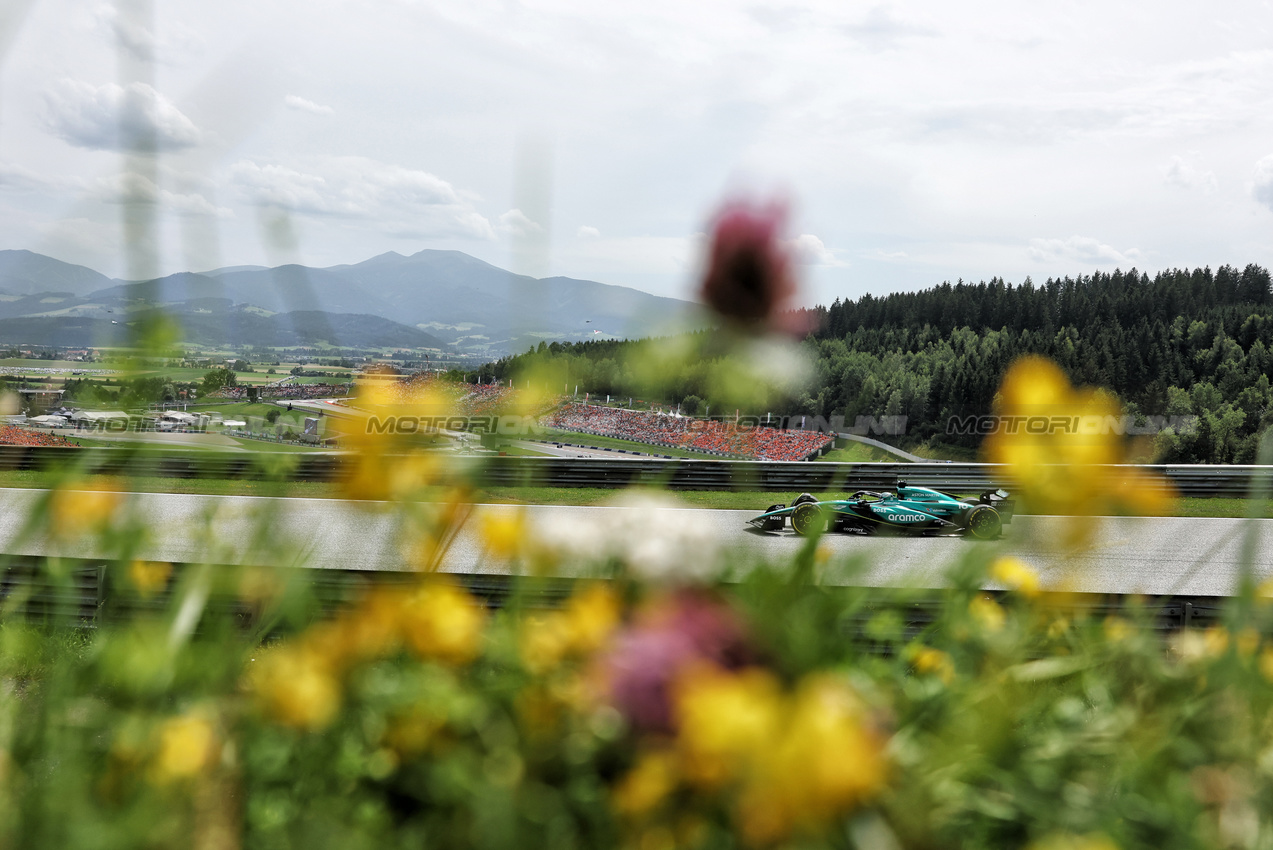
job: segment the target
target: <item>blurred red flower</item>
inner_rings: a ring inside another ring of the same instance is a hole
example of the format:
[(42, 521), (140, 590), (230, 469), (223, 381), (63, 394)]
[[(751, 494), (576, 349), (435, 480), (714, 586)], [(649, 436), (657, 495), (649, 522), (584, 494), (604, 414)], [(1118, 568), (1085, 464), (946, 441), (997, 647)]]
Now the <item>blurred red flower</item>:
[(744, 624), (731, 607), (717, 597), (704, 591), (684, 590), (660, 598), (640, 612), (632, 625), (616, 636), (612, 649), (603, 660), (603, 673), (611, 701), (635, 727), (648, 731), (670, 731), (672, 725), (671, 688), (673, 680), (690, 664), (708, 662), (725, 669), (736, 669), (754, 661), (755, 654), (748, 640)]
[(788, 215), (786, 204), (776, 201), (760, 204), (737, 200), (726, 203), (716, 217), (712, 227), (708, 267), (700, 291), (701, 300), (724, 319), (737, 324), (756, 326), (766, 329), (798, 333), (802, 331), (801, 314), (794, 312), (797, 287), (790, 250), (781, 239)]

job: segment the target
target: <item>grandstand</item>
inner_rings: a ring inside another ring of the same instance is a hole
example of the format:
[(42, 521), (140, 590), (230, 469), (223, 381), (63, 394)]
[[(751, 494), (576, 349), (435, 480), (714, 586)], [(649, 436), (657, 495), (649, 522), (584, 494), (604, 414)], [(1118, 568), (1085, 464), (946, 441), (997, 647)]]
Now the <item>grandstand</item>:
[(408, 405), (431, 401), (446, 405), (446, 413), (461, 416), (482, 416), (501, 413), (512, 404), (516, 397), (516, 391), (504, 384), (466, 384), (446, 380), (432, 373), (418, 372), (406, 379), (376, 384), (378, 399), (383, 403)]
[(49, 447), (78, 448), (78, 444), (72, 442), (65, 437), (31, 430), (14, 426), (0, 425), (0, 445), (33, 446)]
[[(351, 390), (351, 384), (307, 384), (278, 382), (273, 384), (264, 385), (257, 388), (257, 395), (259, 399), (303, 400), (314, 399), (339, 398), (348, 396)], [(205, 399), (216, 399), (240, 401), (247, 400), (249, 387), (242, 385), (226, 387), (209, 394)]]
[(760, 460), (797, 461), (811, 459), (833, 444), (834, 436), (812, 431), (779, 429), (763, 426), (751, 427), (713, 420), (704, 420), (664, 413), (646, 412), (569, 402), (540, 420), (548, 427), (712, 454)]

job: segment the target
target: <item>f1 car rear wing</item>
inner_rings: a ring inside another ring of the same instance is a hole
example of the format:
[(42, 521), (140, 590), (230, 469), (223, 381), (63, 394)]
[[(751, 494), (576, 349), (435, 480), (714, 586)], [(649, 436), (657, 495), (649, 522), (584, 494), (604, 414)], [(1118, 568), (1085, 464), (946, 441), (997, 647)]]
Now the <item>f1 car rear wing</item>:
[(982, 503), (988, 504), (995, 508), (1004, 523), (1010, 522), (1013, 516), (1015, 508), (1015, 500), (1009, 499), (1008, 491), (1001, 489), (989, 490), (981, 493), (978, 500)]

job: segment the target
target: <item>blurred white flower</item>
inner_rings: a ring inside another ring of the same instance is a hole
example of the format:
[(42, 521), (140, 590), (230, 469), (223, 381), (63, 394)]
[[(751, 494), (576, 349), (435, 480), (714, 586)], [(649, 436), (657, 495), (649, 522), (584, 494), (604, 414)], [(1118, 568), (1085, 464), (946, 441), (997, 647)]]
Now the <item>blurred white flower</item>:
[(685, 583), (703, 582), (715, 578), (719, 573), (720, 547), (718, 539), (693, 511), (687, 510), (671, 498), (652, 493), (628, 492), (611, 503), (614, 510), (607, 512), (607, 542), (612, 557), (624, 563), (632, 574), (647, 581)]
[(529, 529), (532, 547), (537, 551), (551, 553), (564, 562), (596, 564), (606, 562), (619, 562), (635, 577), (658, 583), (696, 583), (712, 580), (720, 573), (720, 543), (710, 529), (673, 499), (651, 493), (627, 492), (599, 511), (595, 521), (582, 522), (576, 517), (566, 518), (549, 515)]

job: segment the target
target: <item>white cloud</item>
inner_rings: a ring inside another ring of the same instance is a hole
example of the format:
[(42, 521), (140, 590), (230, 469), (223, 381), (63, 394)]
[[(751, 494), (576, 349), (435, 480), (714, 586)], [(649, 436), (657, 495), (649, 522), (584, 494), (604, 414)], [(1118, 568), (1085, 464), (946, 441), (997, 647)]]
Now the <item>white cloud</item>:
[(889, 261), (894, 261), (908, 259), (908, 253), (904, 251), (886, 251), (882, 249), (876, 249), (872, 254), (873, 258)]
[(491, 239), (496, 235), (489, 221), (474, 209), (471, 198), (457, 191), (450, 183), (430, 173), (358, 157), (322, 157), (305, 162), (304, 170), (270, 163), (262, 165), (246, 159), (230, 167), (230, 178), (257, 204), (285, 209), (297, 213), (369, 222), (372, 229), (390, 235), (413, 238), (427, 238), (445, 236)]
[(847, 267), (848, 263), (836, 257), (832, 251), (828, 249), (820, 238), (812, 234), (802, 234), (786, 243), (793, 254), (797, 262), (803, 265), (833, 267)]
[(181, 215), (197, 215), (226, 219), (234, 217), (231, 210), (214, 204), (198, 192), (175, 192), (158, 185), (147, 176), (131, 172), (124, 172), (99, 179), (93, 187), (93, 194), (96, 199), (106, 203), (125, 204), (157, 205), (168, 211)]
[(20, 164), (0, 162), (0, 187), (12, 191), (27, 192), (54, 189), (54, 183), (36, 172)]
[(1212, 171), (1203, 169), (1199, 164), (1199, 155), (1191, 153), (1188, 157), (1172, 156), (1164, 173), (1164, 179), (1170, 185), (1186, 189), (1199, 189), (1205, 194), (1213, 194), (1219, 186), (1216, 176)]
[(1065, 239), (1030, 239), (1029, 256), (1034, 262), (1045, 263), (1064, 261), (1091, 263), (1113, 263), (1121, 266), (1134, 264), (1140, 258), (1140, 251), (1133, 248), (1121, 252), (1094, 238), (1075, 235)]
[(306, 112), (317, 115), (332, 115), (334, 111), (330, 106), (322, 105), (296, 95), (287, 95), (284, 100), (285, 105), (294, 110)]
[(142, 61), (163, 60), (187, 56), (202, 47), (202, 40), (193, 29), (171, 20), (165, 20), (162, 37), (151, 26), (147, 26), (133, 10), (126, 11), (109, 4), (102, 4), (95, 10), (94, 18), (99, 31), (103, 32), (120, 48)]
[(595, 227), (583, 225), (578, 228), (576, 234), (577, 238), (584, 239), (599, 239), (601, 236), (600, 230)]
[[(152, 53), (158, 82), (138, 75), (170, 98), (202, 135), (175, 133), (184, 169), (215, 169), (217, 190), (161, 172), (157, 187), (236, 210), (216, 241), (226, 264), (263, 261), (252, 203), (274, 203), (295, 212), (299, 255), (338, 265), (396, 248), (388, 234), (429, 236), (429, 246), (465, 250), (502, 265), (510, 256), (499, 214), (518, 206), (545, 227), (567, 225), (552, 246), (552, 270), (669, 291), (691, 279), (700, 253), (683, 244), (737, 177), (787, 188), (800, 217), (848, 268), (804, 267), (820, 297), (926, 286), (944, 280), (1073, 273), (1132, 260), (1164, 267), (1226, 262), (1272, 264), (1273, 165), (1255, 161), (1273, 150), (1273, 58), (1262, 0), (1248, 0), (1220, 9), (1176, 4), (1170, 14), (1150, 15), (1128, 1), (1071, 8), (998, 3), (965, 8), (932, 0), (710, 2), (692, 14), (670, 0), (601, 4), (580, 15), (578, 1), (325, 4), (323, 15), (297, 15), (288, 3), (137, 3), (120, 0), (6, 0), (30, 11), (5, 41), (3, 159), (29, 170), (0, 167), (0, 199), (21, 226), (11, 245), (54, 215), (99, 216), (116, 226), (118, 209), (101, 209), (94, 181), (118, 160), (96, 151), (119, 148), (117, 90), (65, 87), (41, 113), (46, 91), (62, 75), (100, 85)], [(552, 219), (525, 205), (525, 176), (542, 165)], [(551, 155), (523, 161), (519, 152), (530, 137), (543, 137)], [(180, 228), (168, 227), (166, 255), (176, 257)], [(198, 34), (200, 50), (183, 50), (181, 29)], [(377, 163), (341, 161), (350, 154), (376, 158)], [(75, 145), (54, 143), (49, 127)], [(81, 186), (49, 183), (75, 176)]]
[(937, 37), (939, 33), (931, 27), (900, 18), (889, 4), (878, 4), (870, 9), (862, 20), (844, 27), (847, 33), (860, 42), (874, 49), (888, 49), (896, 47), (904, 39)]
[(502, 234), (514, 237), (523, 237), (543, 233), (544, 229), (540, 224), (530, 219), (519, 209), (512, 209), (499, 216), (497, 230)]
[(1255, 166), (1252, 194), (1257, 201), (1273, 211), (1273, 153), (1260, 159)]
[(148, 59), (153, 57), (158, 42), (152, 29), (143, 25), (138, 21), (130, 19), (113, 5), (101, 5), (97, 11), (97, 18), (101, 25), (106, 28), (118, 46), (133, 54), (137, 58)]
[(47, 125), (57, 135), (74, 146), (99, 150), (176, 150), (191, 147), (199, 143), (201, 136), (199, 129), (170, 101), (150, 86), (135, 82), (125, 88), (115, 84), (96, 86), (75, 80), (66, 80), (45, 95)]

